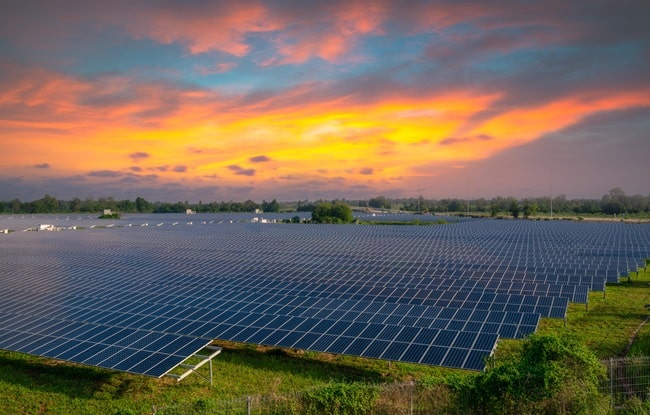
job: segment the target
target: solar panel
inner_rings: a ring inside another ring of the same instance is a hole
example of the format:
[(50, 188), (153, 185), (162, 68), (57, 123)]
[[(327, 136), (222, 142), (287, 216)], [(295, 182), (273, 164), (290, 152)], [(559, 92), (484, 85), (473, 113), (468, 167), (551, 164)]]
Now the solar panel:
[(159, 217), (137, 219), (161, 224), (155, 227), (117, 227), (69, 232), (10, 233), (0, 246), (3, 269), (0, 279), (0, 348), (160, 377), (215, 338), (342, 354), (481, 370), (500, 337), (523, 338), (536, 330), (540, 316), (564, 318), (569, 301), (586, 303), (589, 290), (603, 288), (623, 266), (636, 266), (648, 253), (649, 227), (614, 224), (582, 224), (567, 222), (498, 221), (466, 221), (452, 225), (424, 227), (370, 226), (268, 225), (229, 222), (207, 217), (202, 226), (167, 226)]

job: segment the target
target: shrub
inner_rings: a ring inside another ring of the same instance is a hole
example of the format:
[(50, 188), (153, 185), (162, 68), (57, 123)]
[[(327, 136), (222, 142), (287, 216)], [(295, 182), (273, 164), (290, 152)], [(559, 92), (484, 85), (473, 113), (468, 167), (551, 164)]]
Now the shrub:
[(606, 374), (606, 370), (590, 349), (572, 337), (551, 335), (532, 335), (524, 343), (520, 359), (508, 361), (476, 377), (474, 382), (459, 385), (459, 405), (465, 405), (469, 412), (484, 414), (500, 413), (505, 414), (596, 414), (608, 412), (607, 398), (599, 393), (598, 386)]
[(357, 415), (371, 413), (372, 407), (378, 396), (377, 388), (372, 386), (356, 383), (350, 384), (340, 383), (336, 383), (326, 387), (306, 392), (302, 395), (303, 405), (306, 413), (338, 415)]

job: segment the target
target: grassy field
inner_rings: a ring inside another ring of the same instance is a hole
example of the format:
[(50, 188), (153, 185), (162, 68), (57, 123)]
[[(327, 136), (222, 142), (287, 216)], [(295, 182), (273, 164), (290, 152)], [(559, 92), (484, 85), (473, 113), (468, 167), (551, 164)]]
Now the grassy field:
[[(179, 383), (169, 378), (155, 379), (76, 365), (5, 351), (0, 351), (0, 414), (138, 414), (151, 413), (154, 405), (159, 408), (171, 407), (175, 405), (193, 405), (201, 402), (237, 398), (248, 395), (280, 395), (322, 386), (334, 382), (349, 382), (386, 383), (441, 377), (453, 371), (446, 369), (341, 356), (258, 347), (228, 343), (219, 343), (225, 349), (214, 361), (214, 386), (210, 387), (205, 380), (194, 374)], [(570, 304), (567, 321), (543, 319), (538, 331), (542, 333), (557, 332), (570, 332), (582, 339), (600, 358), (627, 355), (650, 355), (650, 324), (645, 325), (635, 338), (634, 333), (650, 314), (644, 305), (650, 303), (650, 270), (631, 275), (630, 282), (626, 280), (617, 285), (607, 285), (606, 295), (601, 292), (590, 293), (589, 306)], [(500, 341), (495, 360), (504, 359), (519, 347), (520, 342), (511, 340)], [(628, 343), (632, 337), (636, 339), (628, 351)], [(207, 375), (207, 365), (201, 371)]]

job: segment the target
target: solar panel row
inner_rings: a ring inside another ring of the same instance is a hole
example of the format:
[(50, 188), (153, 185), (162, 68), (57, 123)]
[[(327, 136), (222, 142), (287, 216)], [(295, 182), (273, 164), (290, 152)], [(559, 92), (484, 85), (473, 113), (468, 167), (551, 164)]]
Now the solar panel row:
[(211, 342), (212, 340), (140, 329), (132, 329), (85, 322), (68, 321), (44, 316), (29, 316), (0, 312), (0, 349), (10, 350), (89, 365), (159, 377), (163, 375)]
[[(1, 293), (0, 347), (155, 376), (163, 374), (214, 338), (480, 370), (500, 337), (522, 337), (536, 330), (540, 315), (564, 317), (568, 301), (586, 300), (588, 289), (602, 287), (623, 264), (637, 264), (648, 255), (649, 227), (524, 221), (468, 221), (452, 225), (421, 227), (220, 224), (204, 221), (204, 226), (93, 229), (75, 233), (11, 234), (11, 244), (0, 245), (3, 270), (0, 281), (7, 289)], [(119, 339), (165, 335), (179, 337), (156, 352)], [(37, 330), (26, 331), (17, 324), (35, 321)], [(58, 354), (66, 343), (79, 354)], [(47, 331), (42, 319), (47, 319), (56, 332)], [(134, 364), (141, 357), (153, 365)], [(39, 336), (46, 342), (38, 346), (34, 342)]]

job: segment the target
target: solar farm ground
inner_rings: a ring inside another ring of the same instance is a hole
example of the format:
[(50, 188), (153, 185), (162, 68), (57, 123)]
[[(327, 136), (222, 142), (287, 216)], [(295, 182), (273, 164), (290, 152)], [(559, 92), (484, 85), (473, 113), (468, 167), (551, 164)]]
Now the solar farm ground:
[[(175, 370), (176, 365), (214, 339), (233, 341), (287, 348), (292, 352), (272, 353), (270, 358), (300, 362), (325, 351), (348, 379), (382, 380), (370, 371), (347, 370), (355, 355), (377, 358), (379, 367), (390, 361), (414, 362), (480, 370), (498, 342), (497, 359), (511, 347), (504, 338), (520, 338), (537, 329), (540, 317), (549, 317), (554, 330), (584, 330), (569, 317), (564, 329), (568, 301), (578, 320), (612, 304), (611, 292), (624, 286), (607, 286), (607, 298), (602, 292), (606, 283), (643, 265), (648, 255), (648, 225), (483, 220), (425, 227), (371, 226), (267, 225), (194, 218), (191, 224), (183, 217), (150, 224), (156, 218), (136, 217), (128, 225), (101, 224), (101, 229), (83, 221), (79, 231), (11, 233), (2, 241), (3, 277), (0, 348), (158, 377)], [(618, 329), (634, 322), (646, 309), (600, 322), (593, 345), (607, 343)], [(221, 363), (240, 352), (254, 365), (252, 356), (268, 357), (268, 353), (253, 352), (255, 346), (230, 348), (214, 361)], [(436, 369), (403, 363), (391, 365), (390, 374), (399, 378), (392, 367), (408, 367), (411, 373), (438, 373)], [(589, 296), (589, 312), (586, 306), (588, 289), (599, 290)]]
[[(336, 382), (388, 383), (424, 380), (431, 384), (431, 380), (444, 378), (457, 370), (404, 363), (393, 363), (389, 366), (385, 361), (319, 353), (306, 353), (240, 344), (224, 344), (225, 350), (214, 362), (214, 385), (211, 389), (205, 381), (197, 376), (191, 376), (179, 383), (167, 378), (159, 379), (68, 363), (14, 352), (0, 350), (0, 413), (13, 414), (49, 413), (56, 414), (82, 413), (87, 414), (138, 414), (151, 413), (152, 405), (156, 405), (159, 413), (188, 413), (188, 408), (197, 413), (214, 413), (200, 410), (223, 401), (253, 395), (277, 396), (320, 387)], [(538, 332), (545, 333), (573, 332), (601, 358), (620, 355), (636, 328), (649, 316), (644, 307), (650, 300), (650, 272), (642, 272), (638, 275), (633, 274), (631, 284), (625, 280), (620, 284), (608, 285), (606, 299), (599, 293), (591, 293), (589, 312), (580, 304), (570, 305), (567, 315), (567, 325), (556, 319), (542, 319)], [(646, 325), (638, 335), (632, 349), (635, 354), (650, 355), (650, 325)], [(497, 352), (496, 359), (503, 362), (516, 352), (521, 342), (501, 340)]]
[(541, 317), (565, 318), (568, 302), (586, 303), (588, 290), (604, 291), (605, 281), (615, 281), (622, 271), (635, 270), (646, 254), (649, 227), (628, 225), (479, 220), (439, 226), (338, 226), (243, 223), (210, 224), (205, 219), (199, 224), (117, 227), (59, 232), (22, 232), (9, 235), (0, 249), (4, 267), (0, 297), (0, 348), (157, 377), (163, 376), (215, 339), (449, 367), (482, 370), (500, 338), (522, 338), (535, 331)]

